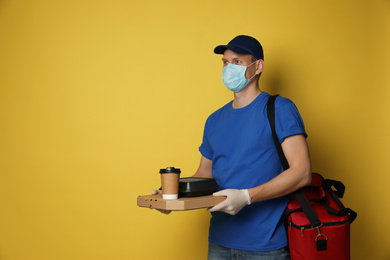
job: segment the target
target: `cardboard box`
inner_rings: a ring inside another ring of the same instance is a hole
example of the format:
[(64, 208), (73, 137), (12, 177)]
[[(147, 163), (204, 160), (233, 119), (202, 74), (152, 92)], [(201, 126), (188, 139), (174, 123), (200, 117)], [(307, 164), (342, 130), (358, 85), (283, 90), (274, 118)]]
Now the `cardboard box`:
[(213, 207), (227, 198), (224, 196), (215, 196), (211, 195), (195, 197), (185, 197), (172, 200), (164, 200), (161, 194), (156, 195), (149, 195), (139, 196), (137, 199), (137, 205), (141, 207), (145, 207), (153, 209), (159, 209), (177, 211), (181, 211)]

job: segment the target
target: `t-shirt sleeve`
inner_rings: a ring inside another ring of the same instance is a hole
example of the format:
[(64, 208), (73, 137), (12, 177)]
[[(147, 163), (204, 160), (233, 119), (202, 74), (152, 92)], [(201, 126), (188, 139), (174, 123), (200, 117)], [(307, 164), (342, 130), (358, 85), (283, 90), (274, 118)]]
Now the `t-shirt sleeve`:
[(303, 121), (299, 112), (297, 108), (293, 102), (288, 99), (285, 99), (280, 102), (276, 101), (275, 106), (275, 117), (276, 131), (280, 142), (282, 143), (284, 140), (286, 138), (293, 135), (302, 134), (307, 137)]
[(209, 133), (209, 129), (208, 124), (209, 126), (209, 120), (207, 120), (204, 129), (203, 138), (201, 146), (199, 148), (200, 153), (206, 158), (210, 160), (212, 160), (213, 156), (213, 151), (210, 144), (208, 139), (207, 137)]

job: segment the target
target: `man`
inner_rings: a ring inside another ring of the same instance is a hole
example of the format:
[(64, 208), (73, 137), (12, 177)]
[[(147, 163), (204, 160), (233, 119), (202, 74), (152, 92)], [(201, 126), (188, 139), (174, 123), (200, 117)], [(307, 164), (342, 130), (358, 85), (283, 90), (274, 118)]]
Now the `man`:
[(267, 116), (266, 107), (269, 95), (259, 89), (258, 82), (264, 67), (263, 48), (257, 40), (249, 36), (241, 35), (236, 37), (226, 45), (219, 45), (213, 50), (217, 54), (222, 54), (223, 68), (222, 79), (227, 88), (235, 93), (233, 100), (209, 116), (205, 125), (203, 141), (199, 149), (201, 153), (200, 165), (194, 177), (215, 178), (220, 188), (213, 196), (227, 196), (226, 200), (208, 210), (212, 213), (209, 232), (209, 260), (220, 259), (268, 259), (289, 259), (286, 234), (283, 222), (282, 215), (290, 199), (289, 194), (311, 182), (311, 166), (304, 125), (299, 113), (294, 104), (288, 98), (278, 97), (275, 104), (276, 130), (290, 168), (284, 172), (273, 141)]

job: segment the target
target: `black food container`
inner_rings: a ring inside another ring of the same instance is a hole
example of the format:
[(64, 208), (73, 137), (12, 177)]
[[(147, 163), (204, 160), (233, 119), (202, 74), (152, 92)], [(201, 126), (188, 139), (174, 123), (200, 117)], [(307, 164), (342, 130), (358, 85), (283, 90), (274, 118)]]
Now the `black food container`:
[(218, 185), (215, 180), (216, 179), (210, 178), (188, 177), (183, 177), (185, 178), (180, 178), (179, 189), (179, 197), (195, 197), (209, 195), (213, 194), (218, 189)]

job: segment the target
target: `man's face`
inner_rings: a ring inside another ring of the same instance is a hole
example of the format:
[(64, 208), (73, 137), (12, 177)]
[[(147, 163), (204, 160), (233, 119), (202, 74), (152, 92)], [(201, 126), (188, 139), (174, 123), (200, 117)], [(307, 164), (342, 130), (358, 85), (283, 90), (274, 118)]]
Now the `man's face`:
[[(257, 60), (250, 54), (238, 54), (228, 49), (226, 49), (223, 56), (222, 60), (223, 62), (223, 66), (225, 66), (229, 63), (236, 64), (234, 65), (248, 66), (252, 64), (252, 63)], [(247, 68), (245, 76), (248, 79), (252, 77), (256, 72), (256, 64), (253, 64), (253, 65)]]

